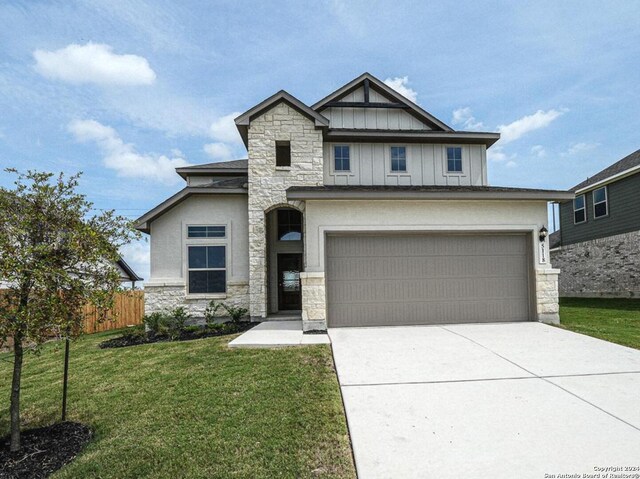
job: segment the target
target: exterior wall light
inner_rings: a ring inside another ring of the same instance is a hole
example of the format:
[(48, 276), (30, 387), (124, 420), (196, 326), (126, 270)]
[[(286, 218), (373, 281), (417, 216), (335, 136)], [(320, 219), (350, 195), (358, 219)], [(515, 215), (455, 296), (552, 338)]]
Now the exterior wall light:
[(544, 225), (539, 231), (539, 238), (540, 242), (544, 242), (548, 235), (548, 231)]

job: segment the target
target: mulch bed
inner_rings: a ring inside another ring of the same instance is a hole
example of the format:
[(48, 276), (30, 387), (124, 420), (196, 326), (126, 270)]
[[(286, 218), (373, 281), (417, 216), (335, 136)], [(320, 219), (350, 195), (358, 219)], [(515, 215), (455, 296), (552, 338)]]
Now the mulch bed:
[(209, 329), (203, 326), (197, 330), (190, 329), (181, 332), (179, 336), (175, 338), (156, 335), (151, 332), (146, 333), (142, 335), (124, 335), (101, 342), (98, 346), (103, 349), (124, 347), (161, 342), (178, 341), (185, 341), (211, 337), (215, 337), (244, 332), (256, 326), (261, 323), (255, 322), (244, 321), (236, 323), (225, 323), (224, 329)]
[(82, 450), (92, 438), (92, 431), (88, 426), (78, 423), (68, 421), (40, 428), (23, 431), (21, 435), (21, 450), (14, 453), (10, 452), (10, 435), (0, 439), (0, 478), (5, 479), (29, 478), (38, 479), (47, 477), (74, 459)]

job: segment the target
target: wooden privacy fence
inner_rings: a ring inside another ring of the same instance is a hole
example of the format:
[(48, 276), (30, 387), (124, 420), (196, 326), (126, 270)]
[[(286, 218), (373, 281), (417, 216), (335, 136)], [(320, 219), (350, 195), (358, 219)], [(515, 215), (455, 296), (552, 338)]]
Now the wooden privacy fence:
[(88, 305), (84, 307), (85, 321), (84, 332), (88, 334), (126, 327), (132, 325), (142, 324), (142, 319), (144, 315), (144, 291), (122, 291), (117, 293), (115, 299), (113, 309), (109, 311), (106, 321), (98, 322), (99, 315), (95, 307)]

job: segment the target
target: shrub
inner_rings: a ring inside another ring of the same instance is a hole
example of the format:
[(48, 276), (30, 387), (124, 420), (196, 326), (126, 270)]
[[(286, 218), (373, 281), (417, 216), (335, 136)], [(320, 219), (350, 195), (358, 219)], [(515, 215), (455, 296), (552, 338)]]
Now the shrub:
[(146, 333), (143, 325), (140, 325), (125, 329), (121, 336), (128, 341), (143, 341), (146, 337)]
[(220, 309), (224, 307), (223, 303), (217, 302), (215, 300), (211, 300), (204, 313), (206, 325), (210, 327), (214, 324), (217, 318), (217, 314)]
[(162, 327), (166, 321), (166, 314), (159, 312), (154, 312), (143, 317), (143, 323), (146, 328), (150, 331), (155, 334), (159, 334)]
[(212, 332), (219, 332), (223, 331), (225, 326), (224, 323), (210, 323), (208, 322), (206, 326), (207, 329)]
[(177, 307), (171, 312), (171, 316), (175, 322), (174, 327), (179, 331), (184, 331), (187, 321), (191, 316), (184, 307)]
[(223, 303), (225, 309), (229, 315), (233, 323), (238, 323), (248, 313), (248, 309), (246, 308), (235, 306), (230, 306)]

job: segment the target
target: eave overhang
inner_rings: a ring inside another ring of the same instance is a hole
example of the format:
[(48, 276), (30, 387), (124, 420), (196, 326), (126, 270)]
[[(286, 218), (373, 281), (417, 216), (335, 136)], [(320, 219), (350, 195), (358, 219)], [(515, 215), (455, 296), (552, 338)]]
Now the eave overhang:
[(188, 186), (169, 198), (134, 221), (136, 229), (144, 233), (150, 233), (150, 223), (157, 218), (179, 204), (190, 196), (197, 195), (242, 195), (247, 194), (247, 188), (223, 188), (201, 187), (192, 187)]
[(384, 187), (350, 186), (340, 187), (332, 186), (324, 187), (291, 187), (286, 191), (288, 200), (422, 200), (484, 200), (493, 201), (497, 200), (510, 201), (561, 201), (573, 199), (575, 194), (569, 191), (555, 190), (543, 190), (489, 187), (413, 187)]
[(188, 176), (240, 176), (248, 174), (248, 168), (194, 168), (184, 167), (182, 168), (176, 168), (176, 172), (185, 180)]
[(328, 129), (324, 134), (325, 141), (344, 142), (357, 142), (361, 141), (372, 142), (395, 142), (418, 143), (447, 143), (470, 144), (484, 144), (488, 148), (500, 139), (500, 133), (486, 132), (440, 131), (406, 130), (397, 131), (389, 130), (370, 130), (338, 129)]
[(610, 176), (601, 180), (588, 185), (579, 189), (575, 190), (576, 196), (587, 192), (601, 187), (638, 173), (640, 173), (640, 165), (639, 165), (616, 174)]

